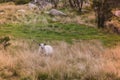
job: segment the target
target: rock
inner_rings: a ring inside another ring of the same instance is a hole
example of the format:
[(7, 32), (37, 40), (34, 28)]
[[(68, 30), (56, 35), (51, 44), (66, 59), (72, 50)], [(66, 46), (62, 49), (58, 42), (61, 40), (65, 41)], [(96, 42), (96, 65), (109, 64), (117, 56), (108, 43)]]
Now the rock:
[(17, 12), (24, 13), (27, 11), (23, 9), (19, 9), (18, 11), (17, 9)]
[(38, 6), (40, 10), (47, 9), (48, 9), (52, 8), (52, 4), (49, 2), (45, 0), (34, 0), (34, 2), (32, 3), (34, 3)]
[(83, 14), (84, 13), (88, 13), (89, 11), (90, 10), (82, 9)]
[(54, 18), (52, 18), (53, 23), (54, 22), (58, 22), (58, 19)]
[(68, 16), (66, 14), (58, 10), (54, 9), (53, 9), (49, 11), (49, 14), (53, 16)]
[(108, 30), (118, 34), (120, 34), (120, 27), (118, 22), (110, 21), (112, 22), (107, 22), (106, 25), (106, 27)]
[(4, 14), (6, 12), (4, 10), (0, 10), (0, 14)]
[(115, 16), (120, 17), (120, 10), (116, 10), (118, 11), (115, 11)]
[(28, 3), (29, 8), (32, 9), (37, 9), (38, 7), (35, 3), (29, 2), (31, 3)]

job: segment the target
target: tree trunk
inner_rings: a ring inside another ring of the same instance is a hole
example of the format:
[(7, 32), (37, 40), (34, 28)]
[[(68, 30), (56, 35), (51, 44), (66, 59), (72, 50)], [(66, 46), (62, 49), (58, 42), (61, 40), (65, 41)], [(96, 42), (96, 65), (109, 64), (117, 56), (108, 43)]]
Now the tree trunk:
[(98, 28), (104, 28), (105, 20), (105, 19), (104, 15), (98, 15), (97, 23), (98, 25), (97, 24)]
[(70, 5), (73, 9), (74, 6), (72, 2), (72, 0), (69, 0)]

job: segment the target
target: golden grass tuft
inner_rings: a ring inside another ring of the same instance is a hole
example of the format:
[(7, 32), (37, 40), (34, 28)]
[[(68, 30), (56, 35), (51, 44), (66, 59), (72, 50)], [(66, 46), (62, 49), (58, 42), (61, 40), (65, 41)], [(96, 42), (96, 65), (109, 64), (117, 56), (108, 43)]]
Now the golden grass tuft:
[[(1, 50), (0, 53), (0, 71), (1, 79), (5, 79), (7, 80), (15, 78), (15, 80), (21, 79), (40, 80), (44, 79), (51, 80), (55, 80), (57, 79), (62, 80), (75, 79), (79, 79), (86, 80), (87, 78), (101, 80), (112, 79), (116, 80), (115, 79), (118, 75), (116, 74), (120, 72), (119, 66), (119, 57), (120, 59), (119, 51), (120, 53), (119, 47), (117, 47), (113, 49), (105, 49), (100, 42), (96, 41), (86, 41), (74, 42), (73, 44), (69, 44), (65, 42), (51, 42), (50, 44), (54, 47), (54, 51), (53, 55), (49, 56), (42, 55), (41, 53), (38, 53), (38, 47), (39, 47), (36, 43), (28, 41), (29, 42), (26, 42), (23, 40), (19, 41), (11, 41), (12, 45), (6, 50), (8, 51)], [(113, 73), (114, 75), (110, 74)]]
[(119, 62), (120, 64), (120, 53), (119, 55), (120, 51), (120, 48), (119, 50), (120, 46), (116, 46), (116, 47), (109, 49), (106, 50), (104, 54), (104, 58), (107, 59), (106, 64), (107, 62), (106, 66), (107, 65), (105, 69), (106, 70), (110, 72), (113, 72), (119, 75), (120, 77), (120, 67), (119, 69), (120, 65)]
[[(15, 5), (14, 3), (10, 2), (6, 3), (0, 4), (0, 11), (3, 11), (1, 12), (0, 13), (0, 17), (1, 15), (0, 20), (0, 24), (9, 23), (18, 23), (23, 21), (24, 18), (24, 21), (27, 17), (28, 16), (32, 14), (34, 15), (32, 10), (29, 8), (27, 4), (23, 5)], [(22, 12), (19, 11), (19, 10), (24, 10), (25, 12), (20, 11)]]
[[(7, 67), (7, 71), (9, 74), (10, 76), (9, 68), (11, 71), (11, 80), (14, 76), (18, 78), (15, 80), (21, 79), (28, 78), (31, 80), (39, 80), (43, 79), (52, 80), (60, 79), (58, 80), (76, 79), (80, 79), (85, 80), (91, 76), (91, 79), (104, 80), (102, 79), (106, 76), (103, 74), (110, 72), (110, 73), (114, 73), (119, 72), (118, 66), (119, 68), (118, 60), (119, 62), (118, 58), (120, 57), (118, 53), (119, 53), (119, 48), (111, 49), (109, 53), (109, 51), (104, 49), (101, 44), (97, 41), (82, 41), (71, 44), (68, 44), (64, 42), (60, 42), (50, 43), (52, 44), (54, 48), (54, 52), (52, 56), (44, 56), (39, 54), (41, 53), (38, 53), (38, 45), (33, 42), (17, 41), (13, 41), (12, 45), (9, 47), (7, 51), (5, 51), (1, 50), (0, 54), (0, 66), (1, 64), (0, 71), (1, 69), (3, 73)], [(4, 73), (5, 74), (0, 77), (3, 79), (8, 79), (9, 78), (8, 74)], [(111, 54), (114, 52), (115, 52), (114, 56)], [(112, 57), (115, 57), (116, 58), (112, 60)], [(117, 59), (117, 62), (114, 60)], [(115, 64), (116, 66), (116, 67), (114, 66)]]

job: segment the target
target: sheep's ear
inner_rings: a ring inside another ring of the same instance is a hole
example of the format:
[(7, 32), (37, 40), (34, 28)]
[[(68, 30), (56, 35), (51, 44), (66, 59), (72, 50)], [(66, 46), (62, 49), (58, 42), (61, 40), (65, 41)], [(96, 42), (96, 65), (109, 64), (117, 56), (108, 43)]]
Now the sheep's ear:
[(38, 45), (41, 46), (41, 44)]

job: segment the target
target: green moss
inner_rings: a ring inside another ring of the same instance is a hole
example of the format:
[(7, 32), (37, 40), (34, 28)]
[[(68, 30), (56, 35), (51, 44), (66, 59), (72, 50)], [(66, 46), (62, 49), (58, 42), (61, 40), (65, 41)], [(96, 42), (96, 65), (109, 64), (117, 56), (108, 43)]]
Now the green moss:
[(73, 39), (76, 40), (91, 40), (96, 39), (102, 41), (104, 45), (109, 46), (115, 45), (120, 42), (120, 36), (115, 34), (106, 33), (95, 28), (83, 25), (75, 24), (70, 24), (54, 23), (50, 23), (46, 25), (42, 24), (43, 23), (40, 23), (36, 24), (31, 24), (27, 25), (23, 24), (5, 24), (0, 26), (0, 36), (7, 35), (5, 36), (9, 36), (10, 35), (15, 37), (16, 38), (34, 39), (35, 39), (39, 41), (45, 41), (43, 40), (47, 41), (58, 40), (63, 40), (71, 43)]
[(48, 74), (46, 73), (39, 73), (37, 79), (38, 80), (47, 80), (48, 78)]

